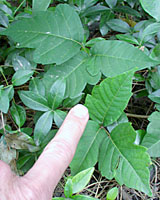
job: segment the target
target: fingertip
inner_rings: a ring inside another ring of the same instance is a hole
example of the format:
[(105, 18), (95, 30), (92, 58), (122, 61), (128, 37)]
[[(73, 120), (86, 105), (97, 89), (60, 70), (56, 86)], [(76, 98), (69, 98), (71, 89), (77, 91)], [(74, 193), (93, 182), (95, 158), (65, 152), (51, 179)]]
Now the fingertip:
[(78, 104), (71, 109), (71, 113), (75, 116), (79, 118), (88, 118), (89, 117), (88, 110), (86, 107), (81, 104)]

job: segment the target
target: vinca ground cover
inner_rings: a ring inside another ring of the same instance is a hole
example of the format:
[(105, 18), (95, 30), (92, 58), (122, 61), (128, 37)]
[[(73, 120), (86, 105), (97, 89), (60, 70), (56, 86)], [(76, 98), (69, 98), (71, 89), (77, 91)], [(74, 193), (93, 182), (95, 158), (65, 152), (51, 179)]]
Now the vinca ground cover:
[(0, 0), (0, 75), (0, 159), (9, 164), (14, 172), (20, 175), (25, 174), (32, 166), (44, 148), (55, 135), (70, 109), (79, 102), (89, 109), (90, 119), (80, 141), (75, 155), (61, 182), (58, 186), (52, 199), (76, 199), (81, 200), (92, 199), (159, 199), (160, 195), (160, 159), (160, 59), (160, 5), (159, 0), (72, 0), (61, 0), (57, 1), (49, 0), (22, 0), (12, 1)]

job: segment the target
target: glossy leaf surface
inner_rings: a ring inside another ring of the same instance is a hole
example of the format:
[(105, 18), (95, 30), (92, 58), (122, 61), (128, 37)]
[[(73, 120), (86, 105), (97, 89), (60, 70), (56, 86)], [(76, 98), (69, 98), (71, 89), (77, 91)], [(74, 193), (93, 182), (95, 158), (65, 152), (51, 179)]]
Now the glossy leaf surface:
[(25, 110), (22, 106), (18, 105), (17, 105), (14, 103), (12, 103), (12, 105), (10, 109), (11, 114), (13, 119), (15, 122), (19, 127), (23, 126), (23, 125), (25, 122), (26, 118), (26, 114)]
[(22, 70), (24, 69), (16, 71), (12, 78), (12, 82), (14, 86), (19, 86), (25, 83), (29, 80), (33, 73), (33, 71), (31, 70)]
[(47, 111), (51, 109), (49, 108), (47, 100), (42, 96), (35, 93), (31, 91), (19, 91), (18, 93), (20, 98), (25, 105), (34, 110), (43, 111)]
[(38, 120), (35, 126), (34, 133), (34, 139), (37, 146), (39, 146), (42, 142), (43, 140), (50, 130), (52, 126), (53, 118), (53, 112), (51, 111), (47, 111), (49, 112), (45, 112)]

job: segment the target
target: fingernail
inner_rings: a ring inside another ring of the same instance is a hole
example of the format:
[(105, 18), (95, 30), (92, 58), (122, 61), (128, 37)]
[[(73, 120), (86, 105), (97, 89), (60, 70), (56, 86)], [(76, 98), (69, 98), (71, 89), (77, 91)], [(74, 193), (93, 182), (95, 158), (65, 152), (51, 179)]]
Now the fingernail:
[(79, 104), (75, 106), (72, 110), (73, 115), (77, 117), (82, 118), (86, 117), (88, 114), (88, 109), (84, 106), (80, 104)]

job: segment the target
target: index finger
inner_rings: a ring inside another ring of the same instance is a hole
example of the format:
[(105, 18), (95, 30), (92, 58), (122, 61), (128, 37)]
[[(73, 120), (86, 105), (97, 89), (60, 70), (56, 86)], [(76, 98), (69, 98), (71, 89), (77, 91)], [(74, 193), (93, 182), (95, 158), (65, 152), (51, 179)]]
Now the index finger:
[(50, 188), (54, 189), (55, 185), (56, 185), (73, 158), (76, 148), (80, 138), (82, 135), (89, 118), (89, 116), (87, 108), (81, 105), (78, 105), (71, 109), (63, 123), (61, 127), (56, 135), (46, 147), (41, 155), (37, 161), (34, 165), (26, 175), (25, 177), (30, 179), (35, 180), (36, 184), (37, 184), (44, 189), (46, 185)]

